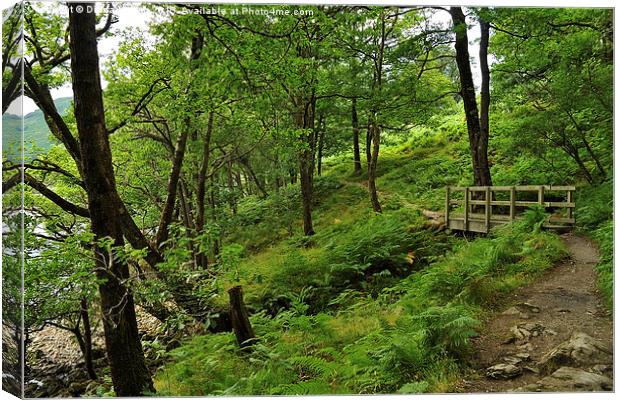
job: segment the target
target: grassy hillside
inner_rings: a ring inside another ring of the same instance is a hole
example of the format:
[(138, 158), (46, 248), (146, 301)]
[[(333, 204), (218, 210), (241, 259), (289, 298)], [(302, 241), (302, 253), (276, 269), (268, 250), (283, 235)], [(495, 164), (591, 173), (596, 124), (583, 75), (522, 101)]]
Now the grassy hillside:
[(420, 211), (424, 208), (441, 209), (445, 185), (466, 183), (470, 176), (462, 138), (448, 134), (428, 135), (420, 133), (407, 142), (383, 148), (380, 160), (378, 186), (384, 211), (380, 216), (371, 212), (363, 176), (351, 176), (352, 162), (342, 157), (326, 160), (324, 176), (317, 178), (316, 235), (307, 240), (299, 233), (297, 186), (290, 187), (267, 199), (249, 198), (240, 206), (224, 247), (215, 285), (204, 289), (212, 304), (225, 307), (227, 287), (242, 284), (258, 340), (251, 353), (239, 353), (233, 333), (210, 334), (187, 339), (179, 348), (163, 355), (166, 361), (154, 379), (159, 395), (240, 395), (261, 394), (390, 393), (451, 392), (468, 356), (470, 337), (475, 335), (481, 319), (505, 294), (526, 283), (567, 254), (558, 236), (535, 228), (545, 215), (533, 209), (524, 220), (498, 230), (488, 237), (470, 241), (434, 231)]
[[(24, 146), (25, 158), (28, 160), (34, 158), (39, 154), (45, 153), (57, 142), (51, 135), (44, 118), (43, 113), (39, 110), (26, 114), (23, 119), (24, 139)], [(22, 124), (21, 117), (13, 114), (4, 114), (2, 118), (2, 143), (3, 155), (10, 160), (19, 158), (19, 145), (22, 133)], [(60, 114), (64, 115), (68, 110), (72, 100), (69, 96), (64, 98), (59, 98), (54, 101)]]

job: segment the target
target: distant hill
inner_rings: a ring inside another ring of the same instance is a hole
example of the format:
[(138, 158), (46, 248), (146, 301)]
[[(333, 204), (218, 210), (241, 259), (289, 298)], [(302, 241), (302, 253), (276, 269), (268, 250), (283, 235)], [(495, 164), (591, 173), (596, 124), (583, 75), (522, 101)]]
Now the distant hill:
[[(51, 134), (48, 128), (41, 110), (37, 110), (24, 115), (24, 146), (25, 156), (26, 160), (34, 158), (40, 154), (46, 153), (51, 147), (58, 142)], [(21, 123), (21, 116), (7, 113), (2, 116), (2, 150), (7, 159), (14, 160), (19, 157), (19, 143), (21, 139), (22, 128)], [(69, 108), (72, 100), (70, 97), (59, 98), (54, 100), (56, 106), (60, 114), (64, 115)]]

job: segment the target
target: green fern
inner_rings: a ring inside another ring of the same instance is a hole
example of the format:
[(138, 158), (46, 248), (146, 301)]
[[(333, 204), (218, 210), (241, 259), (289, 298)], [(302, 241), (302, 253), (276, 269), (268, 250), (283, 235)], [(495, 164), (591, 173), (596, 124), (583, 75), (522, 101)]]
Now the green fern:
[(416, 318), (424, 323), (430, 340), (430, 344), (445, 349), (447, 352), (457, 356), (463, 356), (469, 349), (469, 339), (477, 334), (476, 328), (480, 325), (479, 321), (473, 317), (472, 311), (461, 305), (448, 305), (444, 306), (438, 306), (429, 308), (426, 312), (421, 314)]
[(332, 388), (327, 382), (320, 380), (309, 380), (307, 381), (298, 382), (293, 384), (281, 385), (273, 390), (272, 394), (277, 395), (313, 395), (328, 394), (333, 392)]
[(333, 363), (317, 357), (311, 356), (297, 356), (289, 359), (289, 361), (302, 376), (307, 377), (326, 377), (335, 373), (336, 369), (336, 365)]

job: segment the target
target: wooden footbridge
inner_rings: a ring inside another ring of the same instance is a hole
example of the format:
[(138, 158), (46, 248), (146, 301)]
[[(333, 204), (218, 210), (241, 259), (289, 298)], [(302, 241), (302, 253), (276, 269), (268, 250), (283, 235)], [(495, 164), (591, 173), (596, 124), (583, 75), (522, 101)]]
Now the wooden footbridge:
[(530, 206), (541, 205), (550, 215), (542, 226), (549, 229), (569, 229), (575, 224), (574, 211), (575, 206), (574, 199), (575, 186), (560, 186), (538, 185), (536, 186), (482, 186), (460, 187), (450, 186), (446, 187), (445, 208), (445, 226), (450, 229), (463, 231), (487, 233), (495, 226), (506, 224), (516, 219), (522, 218), (521, 213)]

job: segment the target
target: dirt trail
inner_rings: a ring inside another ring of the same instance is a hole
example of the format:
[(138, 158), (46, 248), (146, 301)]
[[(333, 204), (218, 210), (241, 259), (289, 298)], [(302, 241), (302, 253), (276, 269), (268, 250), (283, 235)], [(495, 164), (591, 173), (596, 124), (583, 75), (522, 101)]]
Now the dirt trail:
[[(611, 390), (613, 375), (612, 358), (613, 332), (612, 319), (603, 304), (597, 287), (594, 267), (598, 261), (598, 251), (592, 242), (586, 238), (570, 234), (561, 236), (572, 255), (569, 259), (550, 270), (532, 284), (522, 288), (514, 293), (503, 311), (495, 315), (488, 321), (480, 336), (474, 340), (475, 354), (473, 360), (474, 371), (462, 384), (458, 391), (465, 392), (551, 391)], [(551, 363), (549, 355), (555, 348), (556, 352)]]

